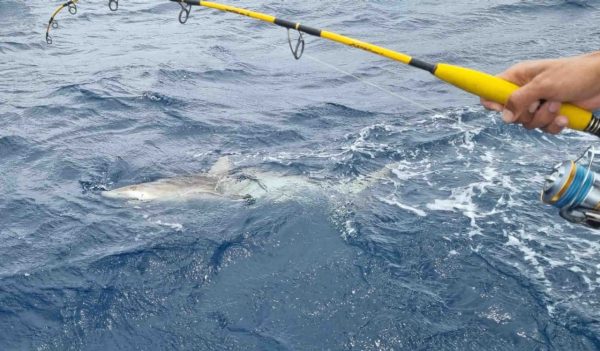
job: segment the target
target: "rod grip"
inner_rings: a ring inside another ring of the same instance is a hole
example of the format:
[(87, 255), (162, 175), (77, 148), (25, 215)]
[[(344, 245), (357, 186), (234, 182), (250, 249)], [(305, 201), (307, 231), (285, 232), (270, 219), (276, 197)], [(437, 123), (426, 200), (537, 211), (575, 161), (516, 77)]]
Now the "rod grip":
[[(503, 104), (506, 104), (509, 98), (519, 87), (515, 84), (489, 74), (463, 67), (440, 63), (433, 74), (440, 79), (461, 89), (488, 100)], [(576, 106), (565, 102), (560, 109), (560, 114), (566, 116), (569, 121), (568, 127), (575, 130), (586, 131), (596, 135), (600, 136), (600, 121), (594, 117), (591, 112)]]

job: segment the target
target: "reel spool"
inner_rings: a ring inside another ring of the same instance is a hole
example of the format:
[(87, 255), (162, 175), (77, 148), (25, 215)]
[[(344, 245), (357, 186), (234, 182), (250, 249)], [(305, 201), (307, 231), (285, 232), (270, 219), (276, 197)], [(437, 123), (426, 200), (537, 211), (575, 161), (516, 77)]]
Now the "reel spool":
[(592, 171), (592, 165), (597, 151), (590, 146), (576, 161), (566, 161), (561, 163), (554, 167), (553, 173), (549, 175), (546, 179), (542, 193), (542, 201), (560, 209), (560, 216), (573, 223), (582, 224), (594, 228), (600, 228), (600, 175), (596, 172)]

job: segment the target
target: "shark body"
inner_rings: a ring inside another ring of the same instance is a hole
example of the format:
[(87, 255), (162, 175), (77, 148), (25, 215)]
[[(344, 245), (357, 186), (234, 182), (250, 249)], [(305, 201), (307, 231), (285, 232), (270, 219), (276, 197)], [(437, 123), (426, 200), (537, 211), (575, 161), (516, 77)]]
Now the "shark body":
[(247, 200), (252, 201), (266, 197), (277, 198), (318, 191), (332, 190), (342, 193), (357, 193), (363, 191), (374, 181), (381, 178), (389, 171), (387, 167), (366, 177), (359, 178), (351, 182), (334, 185), (300, 176), (288, 176), (251, 168), (233, 173), (229, 157), (220, 158), (207, 173), (194, 176), (165, 179), (128, 186), (101, 193), (106, 197), (114, 199), (149, 201), (182, 201), (209, 198), (225, 198), (235, 200)]

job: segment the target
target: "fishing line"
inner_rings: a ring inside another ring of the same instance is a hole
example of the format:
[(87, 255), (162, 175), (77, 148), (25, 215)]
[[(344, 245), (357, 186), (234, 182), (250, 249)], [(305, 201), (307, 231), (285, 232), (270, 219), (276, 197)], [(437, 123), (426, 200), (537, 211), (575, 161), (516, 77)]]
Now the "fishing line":
[[(453, 122), (457, 122), (457, 120), (444, 115), (437, 111), (425, 105), (405, 97), (386, 88), (358, 76), (320, 59), (312, 55), (305, 53), (304, 56), (311, 60), (340, 73), (351, 77), (364, 84), (375, 88), (389, 95), (400, 99), (433, 114), (432, 119), (445, 119)], [(489, 137), (494, 139), (504, 144), (510, 144), (508, 140), (500, 138), (482, 130), (484, 127), (471, 126), (467, 123), (463, 121), (458, 121), (458, 123), (471, 128), (459, 128), (461, 132), (484, 133)], [(243, 34), (238, 33), (222, 28), (218, 28), (218, 30), (238, 37), (250, 40), (262, 45), (279, 49), (281, 46), (277, 45)], [(400, 75), (400, 73), (391, 70), (383, 69), (385, 71), (392, 73), (396, 75)]]
[[(377, 89), (389, 95), (400, 99), (416, 107), (422, 108), (425, 111), (432, 113), (431, 119), (444, 119), (458, 124), (459, 131), (463, 133), (472, 133), (474, 136), (480, 133), (505, 145), (513, 146), (510, 140), (501, 138), (483, 130), (486, 126), (473, 126), (461, 120), (457, 121), (456, 119), (446, 116), (439, 112), (425, 105), (405, 97), (375, 83), (369, 81), (359, 76), (320, 59), (310, 54), (304, 53), (305, 57), (325, 67), (327, 67), (342, 74), (349, 76), (366, 85)], [(241, 38), (252, 41), (258, 44), (273, 48), (280, 49), (281, 45), (273, 44), (260, 39), (221, 28), (217, 28), (219, 31)], [(539, 158), (539, 154), (536, 154), (526, 149), (519, 151), (522, 153), (527, 154), (531, 157)], [(381, 69), (394, 74), (400, 77), (400, 73), (383, 68)]]
[[(422, 109), (433, 113), (438, 114), (438, 112), (427, 106), (405, 97), (377, 84), (371, 82), (359, 76), (320, 59), (310, 54), (304, 53), (303, 57), (305, 57), (324, 66), (336, 71), (339, 73), (349, 76), (364, 84), (375, 88), (390, 95)], [(240, 37), (241, 38), (248, 39), (262, 45), (279, 49), (282, 45), (277, 45), (260, 40), (247, 35), (234, 32), (226, 29), (218, 28), (217, 30)]]

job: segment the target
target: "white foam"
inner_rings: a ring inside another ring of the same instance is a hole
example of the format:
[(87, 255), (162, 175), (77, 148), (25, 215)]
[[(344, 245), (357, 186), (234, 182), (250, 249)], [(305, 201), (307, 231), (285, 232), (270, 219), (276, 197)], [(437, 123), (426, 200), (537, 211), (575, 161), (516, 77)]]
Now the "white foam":
[(160, 220), (158, 220), (153, 223), (163, 226), (168, 227), (177, 231), (182, 231), (183, 229), (183, 225), (179, 223), (173, 223), (163, 222)]
[(425, 159), (417, 163), (404, 160), (399, 162), (395, 163), (391, 171), (397, 179), (402, 181), (407, 180), (413, 179), (418, 177), (425, 180), (427, 179), (427, 175), (431, 174), (431, 164), (429, 160)]
[(494, 167), (488, 166), (486, 167), (485, 167), (482, 173), (483, 178), (488, 182), (492, 182), (498, 179), (500, 175)]
[(590, 289), (592, 286), (592, 281), (587, 275), (583, 275), (583, 273), (581, 276), (584, 281), (588, 286)]
[(503, 312), (500, 308), (493, 306), (492, 306), (485, 312), (479, 313), (480, 318), (481, 317), (486, 318), (495, 322), (498, 324), (504, 324), (511, 320), (512, 320), (512, 316), (508, 313), (507, 312)]
[(371, 141), (372, 137), (378, 138), (380, 134), (387, 136), (403, 131), (405, 127), (399, 127), (381, 123), (377, 123), (361, 129), (358, 134), (352, 133), (345, 135), (346, 139), (350, 140), (354, 139), (350, 145), (344, 147), (344, 150), (353, 154), (357, 153), (365, 155), (372, 159), (376, 158), (376, 153), (380, 152), (384, 152), (388, 150), (390, 146), (388, 144)]
[(584, 270), (577, 266), (572, 266), (568, 268), (571, 271), (577, 273), (581, 273), (585, 272)]
[(400, 208), (414, 213), (419, 216), (424, 217), (428, 214), (424, 211), (415, 207), (400, 203), (395, 197), (393, 199), (389, 199), (380, 197), (377, 198), (382, 202), (387, 204), (396, 206)]
[[(546, 279), (545, 272), (538, 259), (535, 251), (528, 246), (522, 241), (517, 238), (517, 233), (507, 234), (505, 231), (505, 233), (508, 238), (508, 242), (504, 245), (515, 247), (523, 253), (523, 257), (525, 261), (529, 262), (535, 269), (537, 278), (543, 281), (545, 285), (550, 286), (550, 282)], [(521, 238), (524, 234), (524, 229), (519, 229), (518, 233)]]
[(356, 235), (357, 231), (352, 221), (351, 220), (347, 220), (344, 224), (344, 237), (346, 238), (353, 237)]
[(476, 218), (480, 217), (478, 214), (478, 206), (473, 202), (472, 198), (474, 195), (473, 186), (463, 188), (453, 189), (449, 199), (435, 199), (434, 202), (427, 204), (426, 207), (431, 210), (438, 211), (448, 211), (453, 212), (460, 211), (471, 220), (471, 225), (476, 227)]
[(475, 144), (473, 141), (473, 137), (479, 134), (482, 129), (480, 128), (472, 128), (474, 129), (466, 130), (465, 129), (464, 134), (463, 143), (459, 146), (466, 149), (470, 152), (472, 152), (475, 148)]

